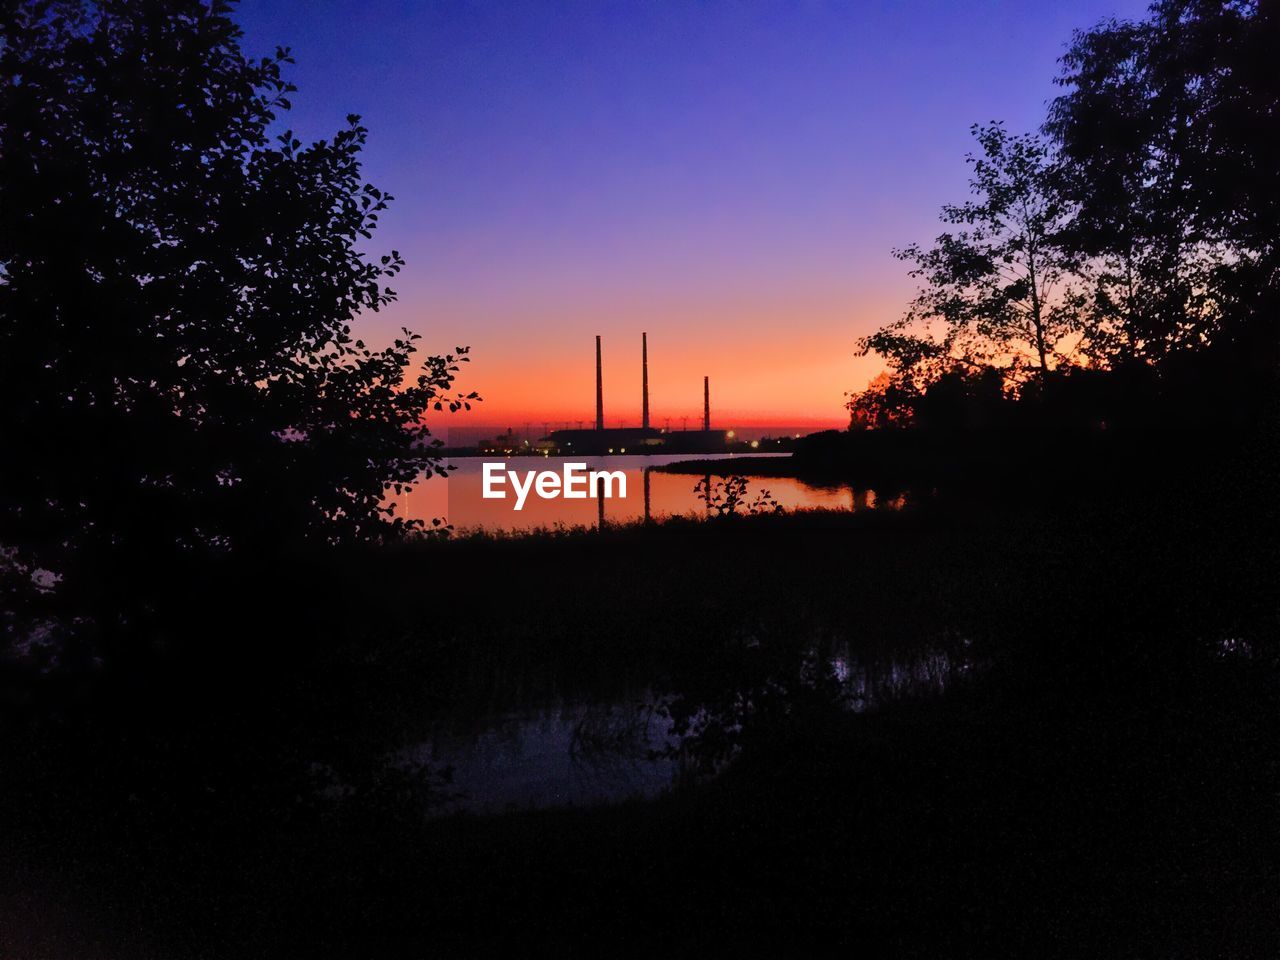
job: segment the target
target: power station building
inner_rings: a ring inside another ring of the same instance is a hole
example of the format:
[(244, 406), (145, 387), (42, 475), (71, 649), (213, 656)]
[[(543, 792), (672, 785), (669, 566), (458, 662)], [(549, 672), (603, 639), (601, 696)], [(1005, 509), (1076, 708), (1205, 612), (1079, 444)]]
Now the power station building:
[(544, 450), (552, 447), (561, 456), (580, 454), (585, 455), (634, 454), (669, 452), (724, 452), (727, 448), (727, 437), (725, 431), (713, 431), (710, 426), (710, 400), (709, 377), (704, 377), (703, 429), (674, 431), (654, 429), (650, 423), (650, 402), (648, 372), (647, 333), (642, 333), (642, 426), (610, 428), (605, 426), (601, 337), (596, 335), (596, 413), (594, 429), (560, 430), (552, 432), (537, 445)]

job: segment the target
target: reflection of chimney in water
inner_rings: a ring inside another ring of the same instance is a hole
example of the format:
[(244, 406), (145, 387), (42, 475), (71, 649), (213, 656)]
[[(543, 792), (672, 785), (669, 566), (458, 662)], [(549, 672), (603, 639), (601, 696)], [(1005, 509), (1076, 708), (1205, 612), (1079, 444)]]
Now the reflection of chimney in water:
[(601, 337), (596, 334), (596, 430), (604, 430), (602, 376)]
[(644, 518), (644, 522), (649, 523), (651, 519), (650, 480), (650, 467), (646, 466), (643, 469)]
[(647, 333), (642, 332), (642, 428), (646, 430), (650, 428), (648, 370), (647, 359)]
[(709, 390), (709, 376), (704, 376), (704, 406), (703, 431), (710, 431), (710, 413)]

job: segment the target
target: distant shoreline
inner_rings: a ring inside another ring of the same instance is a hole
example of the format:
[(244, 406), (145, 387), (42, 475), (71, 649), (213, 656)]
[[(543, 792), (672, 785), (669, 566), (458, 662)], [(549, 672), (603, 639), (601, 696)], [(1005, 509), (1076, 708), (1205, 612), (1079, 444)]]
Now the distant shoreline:
[(658, 466), (652, 469), (661, 472), (677, 474), (727, 476), (732, 475), (790, 477), (796, 475), (794, 455), (789, 453), (762, 455), (734, 455), (712, 459), (701, 457)]
[[(790, 460), (794, 454), (790, 451), (763, 454), (754, 451), (750, 454), (732, 452), (717, 454), (696, 454), (697, 459), (683, 460), (678, 463), (659, 465), (652, 469), (672, 472), (705, 472), (704, 470), (690, 471), (671, 469), (688, 463), (715, 462), (730, 460), (738, 463), (774, 460)], [(507, 454), (495, 452), (481, 452), (471, 448), (456, 450), (444, 448), (431, 454), (440, 459), (484, 459), (488, 460), (533, 459), (571, 459), (576, 455), (559, 453), (546, 455), (534, 452), (514, 454)], [(651, 451), (636, 450), (621, 454), (602, 456), (655, 458), (677, 456), (681, 454), (659, 448)], [(599, 458), (601, 454), (579, 454), (578, 457)]]

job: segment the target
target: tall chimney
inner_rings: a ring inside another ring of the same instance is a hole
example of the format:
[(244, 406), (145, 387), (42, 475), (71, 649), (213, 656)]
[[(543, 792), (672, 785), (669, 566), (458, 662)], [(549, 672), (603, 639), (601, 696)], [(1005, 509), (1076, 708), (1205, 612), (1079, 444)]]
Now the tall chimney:
[(596, 430), (604, 430), (604, 423), (602, 377), (601, 336), (596, 334)]
[(642, 428), (648, 430), (650, 426), (648, 373), (647, 358), (647, 333), (642, 332)]
[(704, 376), (704, 406), (703, 431), (710, 431), (710, 412), (709, 389), (709, 376)]

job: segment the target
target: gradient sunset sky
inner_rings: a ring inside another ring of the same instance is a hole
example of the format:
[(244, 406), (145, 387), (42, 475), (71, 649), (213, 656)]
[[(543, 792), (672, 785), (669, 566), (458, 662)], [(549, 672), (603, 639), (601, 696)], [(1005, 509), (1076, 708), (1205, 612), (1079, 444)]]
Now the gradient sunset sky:
[(1038, 126), (1069, 33), (1108, 17), (1140, 17), (1146, 4), (1121, 0), (991, 2), (421, 3), (243, 0), (237, 13), (251, 55), (289, 45), (298, 61), (290, 75), (299, 87), (288, 122), (303, 140), (332, 136), (348, 113), (360, 113), (371, 131), (364, 176), (396, 196), (370, 251), (400, 250), (408, 264), (395, 284), (400, 303), (364, 321), (361, 334), (378, 343), (403, 325), (422, 333), (428, 350), (471, 344), (473, 360), (460, 384), (485, 396), (475, 414), (440, 422), (439, 427), (590, 419), (594, 401), (594, 334), (604, 336), (606, 414), (610, 425), (640, 420), (640, 331), (649, 331), (653, 422), (700, 414), (702, 375), (710, 375), (717, 424), (841, 425), (843, 391), (862, 387), (882, 368), (878, 359), (854, 357), (855, 338), (901, 313), (915, 286), (889, 249), (938, 234), (938, 205), (964, 198), (970, 123), (1002, 118), (1015, 131)]

